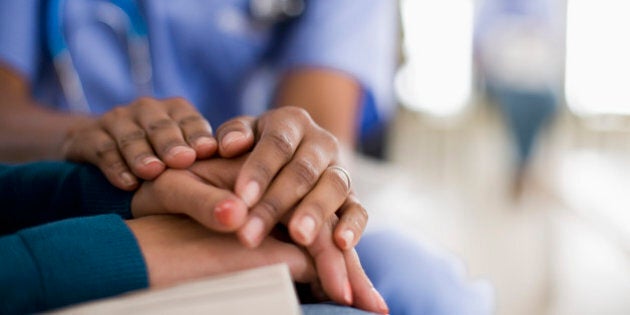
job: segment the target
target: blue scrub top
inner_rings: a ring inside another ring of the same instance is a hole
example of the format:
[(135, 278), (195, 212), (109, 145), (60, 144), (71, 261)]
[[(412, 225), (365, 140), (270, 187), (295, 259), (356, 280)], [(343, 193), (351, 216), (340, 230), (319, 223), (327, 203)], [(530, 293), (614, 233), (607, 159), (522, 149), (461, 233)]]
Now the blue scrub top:
[[(394, 0), (306, 0), (306, 11), (298, 18), (285, 25), (265, 25), (252, 19), (248, 10), (249, 0), (200, 1), (196, 0), (138, 0), (139, 7), (147, 25), (152, 61), (154, 96), (158, 98), (180, 96), (192, 101), (214, 126), (238, 114), (258, 114), (269, 106), (277, 78), (284, 72), (295, 67), (321, 67), (342, 71), (357, 79), (375, 102), (381, 117), (389, 117), (393, 105), (392, 81), (397, 55), (397, 8)], [(84, 89), (92, 113), (100, 114), (115, 106), (128, 103), (139, 96), (131, 78), (129, 58), (125, 45), (125, 38), (97, 20), (96, 0), (69, 0), (62, 16), (67, 44)], [(0, 60), (21, 72), (29, 79), (39, 100), (59, 108), (67, 108), (46, 44), (46, 0), (0, 0)]]

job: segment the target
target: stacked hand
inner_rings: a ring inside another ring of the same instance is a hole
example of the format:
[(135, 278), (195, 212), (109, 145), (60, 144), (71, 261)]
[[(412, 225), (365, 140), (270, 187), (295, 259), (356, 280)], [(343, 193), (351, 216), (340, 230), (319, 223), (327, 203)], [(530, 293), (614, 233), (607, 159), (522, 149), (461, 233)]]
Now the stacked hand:
[[(350, 190), (350, 178), (345, 170), (338, 166), (339, 146), (332, 135), (318, 126), (305, 111), (290, 107), (269, 111), (257, 118), (243, 116), (227, 122), (217, 129), (218, 143), (213, 139), (210, 126), (191, 105), (180, 99), (159, 100), (142, 99), (126, 107), (121, 107), (70, 133), (65, 145), (66, 157), (72, 160), (86, 161), (97, 165), (115, 186), (125, 189), (136, 189), (139, 178), (152, 181), (143, 182), (133, 200), (132, 208), (136, 218), (152, 214), (177, 213), (186, 214), (212, 231), (229, 232), (234, 231), (244, 246), (258, 250), (265, 244), (278, 242), (267, 235), (280, 222), (286, 225), (293, 242), (304, 247), (314, 262), (323, 291), (333, 300), (342, 304), (350, 304), (374, 312), (387, 312), (387, 307), (366, 276), (353, 249), (362, 233), (367, 221), (367, 214)], [(219, 157), (202, 160), (213, 155), (216, 150)]]

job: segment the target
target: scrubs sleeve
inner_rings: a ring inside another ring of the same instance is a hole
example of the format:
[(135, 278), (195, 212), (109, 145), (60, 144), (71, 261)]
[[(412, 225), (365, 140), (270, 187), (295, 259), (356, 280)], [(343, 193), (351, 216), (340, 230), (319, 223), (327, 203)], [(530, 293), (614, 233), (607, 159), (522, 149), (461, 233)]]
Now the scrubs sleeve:
[(386, 0), (320, 0), (306, 2), (307, 7), (303, 15), (291, 24), (285, 35), (277, 61), (282, 71), (286, 71), (296, 67), (322, 67), (344, 72), (356, 78), (374, 98), (380, 111), (389, 111), (393, 103), (392, 80), (397, 58), (398, 18), (396, 1)]
[(42, 1), (36, 0), (22, 0), (18, 1), (2, 0), (0, 3), (0, 64), (5, 64), (24, 75), (29, 82), (33, 82), (37, 69), (41, 52), (41, 29), (39, 16), (41, 12)]

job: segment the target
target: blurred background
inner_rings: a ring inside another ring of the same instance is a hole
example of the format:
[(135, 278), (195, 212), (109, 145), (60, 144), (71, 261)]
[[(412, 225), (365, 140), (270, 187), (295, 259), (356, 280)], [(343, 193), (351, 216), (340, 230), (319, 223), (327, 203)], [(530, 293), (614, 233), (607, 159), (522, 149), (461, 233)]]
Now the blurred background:
[(448, 254), (461, 257), (472, 279), (481, 278), (489, 280), (496, 291), (496, 314), (630, 314), (630, 35), (630, 2), (615, 0), (399, 0), (401, 21), (401, 64), (395, 79), (398, 107), (381, 152), (382, 160), (358, 159), (355, 173), (358, 191), (371, 211), (371, 230), (393, 225), (410, 231), (419, 238), (443, 247)]

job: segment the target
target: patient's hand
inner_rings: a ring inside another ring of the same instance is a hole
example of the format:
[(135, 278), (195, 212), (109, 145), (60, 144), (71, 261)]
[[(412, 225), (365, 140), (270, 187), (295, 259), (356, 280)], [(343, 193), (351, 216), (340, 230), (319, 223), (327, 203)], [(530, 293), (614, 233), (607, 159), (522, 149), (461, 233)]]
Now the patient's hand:
[(259, 248), (251, 249), (243, 246), (233, 234), (223, 234), (211, 231), (188, 218), (183, 216), (167, 215), (156, 215), (126, 221), (137, 239), (147, 265), (150, 286), (155, 287), (170, 285), (192, 279), (278, 263), (286, 263), (289, 267), (292, 278), (295, 282), (310, 283), (317, 281), (316, 273), (310, 256), (301, 248), (295, 245), (283, 242), (270, 236), (265, 239)]

